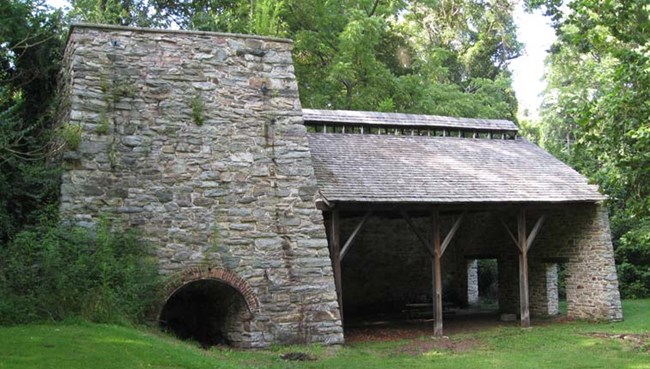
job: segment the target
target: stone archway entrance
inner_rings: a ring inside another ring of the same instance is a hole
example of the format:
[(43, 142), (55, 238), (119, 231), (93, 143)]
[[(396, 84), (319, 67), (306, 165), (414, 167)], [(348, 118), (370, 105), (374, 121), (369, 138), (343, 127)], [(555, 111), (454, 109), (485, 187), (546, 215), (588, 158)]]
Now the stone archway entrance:
[(194, 269), (184, 273), (168, 287), (169, 292), (160, 311), (159, 320), (161, 328), (174, 334), (182, 339), (195, 340), (205, 347), (216, 345), (231, 345), (237, 347), (248, 346), (250, 324), (259, 305), (249, 285), (230, 271), (219, 269)]

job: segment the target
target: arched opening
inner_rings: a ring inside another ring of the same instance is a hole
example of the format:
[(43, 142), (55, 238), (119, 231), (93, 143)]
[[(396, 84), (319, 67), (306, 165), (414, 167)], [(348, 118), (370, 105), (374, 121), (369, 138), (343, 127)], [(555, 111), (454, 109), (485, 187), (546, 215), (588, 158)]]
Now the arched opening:
[(175, 290), (164, 304), (160, 316), (160, 324), (161, 328), (174, 334), (179, 338), (196, 341), (204, 347), (208, 347), (216, 345), (224, 345), (241, 346), (245, 324), (253, 317), (244, 297), (239, 291), (228, 284), (216, 279), (200, 279), (186, 284)]

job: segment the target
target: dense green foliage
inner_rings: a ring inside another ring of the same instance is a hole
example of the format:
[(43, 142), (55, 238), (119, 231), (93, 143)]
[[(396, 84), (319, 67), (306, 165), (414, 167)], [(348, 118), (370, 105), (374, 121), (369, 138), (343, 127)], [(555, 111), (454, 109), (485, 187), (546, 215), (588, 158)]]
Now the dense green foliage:
[(82, 21), (90, 23), (107, 24), (111, 24), (127, 26), (137, 26), (146, 27), (162, 25), (162, 21), (157, 13), (151, 13), (149, 9), (150, 1), (134, 0), (71, 0), (72, 10), (69, 15), (74, 21)]
[(55, 213), (60, 174), (52, 159), (60, 148), (57, 137), (69, 134), (64, 127), (56, 129), (57, 81), (63, 48), (65, 30), (62, 13), (48, 8), (38, 1), (20, 0), (0, 2), (0, 127), (0, 297), (0, 324), (11, 324), (43, 320), (58, 320), (73, 316), (80, 316), (95, 321), (137, 320), (142, 318), (152, 298), (158, 278), (155, 266), (147, 262), (145, 250), (133, 234), (110, 233), (108, 224), (103, 224), (94, 235), (88, 230), (56, 225), (56, 219), (48, 219), (47, 214)]
[(517, 104), (506, 67), (508, 60), (518, 56), (522, 46), (517, 42), (512, 17), (513, 3), (509, 1), (430, 1), (416, 2), (394, 1), (373, 1), (327, 2), (312, 0), (289, 3), (287, 21), (290, 37), (295, 40), (294, 59), (304, 107), (410, 112), (447, 115), (455, 116), (516, 119)]
[[(650, 322), (647, 318), (650, 300), (623, 301), (626, 320), (620, 323), (598, 324), (584, 322), (545, 324), (524, 330), (514, 324), (491, 328), (482, 326), (479, 332), (451, 335), (448, 339), (432, 340), (429, 335), (411, 339), (388, 342), (349, 343), (345, 347), (301, 346), (279, 347), (263, 350), (236, 350), (221, 348), (204, 350), (194, 344), (178, 340), (158, 332), (137, 330), (133, 328), (83, 323), (72, 323), (52, 325), (32, 325), (0, 328), (0, 369), (87, 368), (101, 369), (116, 368), (286, 368), (361, 368), (420, 368), (424, 369), (485, 368), (512, 369), (527, 368), (604, 368), (647, 368), (650, 357), (647, 333), (650, 329)], [(279, 357), (289, 352), (304, 352), (313, 357), (314, 361), (285, 361)]]
[(589, 0), (574, 0), (561, 7), (561, 1), (552, 0), (531, 1), (532, 5), (544, 4), (555, 21), (558, 41), (553, 45), (549, 59), (548, 85), (542, 115), (540, 138), (542, 145), (589, 177), (609, 196), (609, 204), (623, 296), (650, 296), (650, 264), (647, 257), (650, 251), (650, 140), (650, 5), (642, 0), (603, 1)]
[(616, 250), (616, 258), (619, 264), (618, 267), (619, 281), (623, 295), (629, 298), (647, 297), (650, 293), (650, 221), (647, 217), (642, 223), (637, 224), (628, 231), (621, 237)]
[(493, 304), (498, 303), (498, 264), (496, 259), (478, 259), (478, 279), (479, 295), (481, 298), (481, 304)]
[(32, 1), (0, 1), (0, 88), (0, 246), (21, 228), (23, 224), (32, 223), (38, 218), (41, 209), (55, 200), (58, 183), (56, 169), (48, 165), (48, 156), (54, 149), (52, 141), (54, 134), (54, 106), (57, 84), (57, 76), (61, 59), (63, 27), (60, 12), (51, 10)]
[(104, 220), (96, 230), (48, 224), (29, 228), (18, 233), (0, 252), (0, 325), (49, 320), (60, 320), (72, 317), (79, 317), (96, 322), (143, 321), (159, 297), (160, 278), (157, 271), (157, 263), (149, 256), (147, 247), (133, 231), (124, 232)]

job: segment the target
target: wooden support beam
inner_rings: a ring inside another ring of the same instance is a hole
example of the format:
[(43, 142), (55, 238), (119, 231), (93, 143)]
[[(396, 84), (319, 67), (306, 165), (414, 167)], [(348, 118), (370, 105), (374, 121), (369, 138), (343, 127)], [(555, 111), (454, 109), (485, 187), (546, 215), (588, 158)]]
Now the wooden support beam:
[(346, 241), (340, 253), (340, 261), (342, 261), (345, 256), (346, 255), (358, 234), (365, 224), (370, 216), (371, 216), (372, 212), (368, 211), (363, 218)]
[(434, 254), (434, 251), (427, 240), (421, 235), (415, 226), (410, 217), (406, 211), (400, 211), (400, 213), (407, 223), (407, 224), (411, 230), (416, 236), (420, 241), (422, 246), (428, 251), (431, 256), (435, 255)]
[(525, 209), (521, 208), (519, 212), (517, 221), (518, 227), (519, 249), (520, 249), (519, 258), (519, 273), (520, 295), (520, 303), (521, 325), (524, 329), (530, 327), (529, 302), (528, 275), (528, 263), (527, 254), (528, 250), (527, 243), (527, 235), (526, 222)]
[[(537, 221), (530, 233), (527, 237), (526, 242), (526, 246), (527, 252), (530, 248), (535, 239), (544, 223), (546, 218), (546, 214), (543, 214)], [(520, 242), (513, 234), (503, 219), (499, 218), (500, 222), (508, 234), (520, 251), (522, 250)]]
[(546, 214), (543, 214), (537, 221), (527, 238), (526, 249), (529, 250), (531, 246), (539, 232), (546, 218)]
[(519, 241), (513, 234), (505, 222), (502, 218), (499, 218), (499, 220), (502, 225), (507, 232), (509, 236), (510, 236), (514, 243), (519, 249), (521, 252), (521, 248), (519, 242)]
[(464, 216), (464, 213), (459, 216), (454, 223), (454, 224), (442, 243), (441, 248), (441, 256), (445, 254), (444, 253), (447, 247), (450, 243), (458, 229), (461, 223)]
[(336, 290), (340, 313), (341, 321), (343, 321), (342, 287), (341, 278), (340, 248), (340, 215), (338, 210), (332, 210), (330, 217), (330, 254), (332, 262)]
[(442, 308), (442, 294), (441, 271), (441, 267), (440, 260), (442, 255), (440, 231), (440, 226), (439, 211), (435, 209), (432, 213), (433, 240), (434, 256), (432, 262), (433, 266), (432, 270), (433, 278), (433, 296), (434, 324), (434, 337), (440, 337), (443, 335)]

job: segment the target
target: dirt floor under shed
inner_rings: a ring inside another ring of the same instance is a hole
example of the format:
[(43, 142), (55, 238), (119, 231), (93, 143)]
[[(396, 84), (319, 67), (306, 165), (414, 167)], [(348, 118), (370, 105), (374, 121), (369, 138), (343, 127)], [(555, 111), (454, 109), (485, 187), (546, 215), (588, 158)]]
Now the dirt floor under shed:
[[(388, 318), (384, 320), (364, 320), (359, 318), (345, 322), (345, 333), (346, 343), (370, 342), (375, 341), (392, 341), (406, 339), (412, 339), (425, 336), (433, 336), (433, 319), (402, 319)], [(500, 320), (500, 314), (493, 312), (484, 312), (468, 310), (460, 310), (444, 316), (444, 336), (451, 336), (464, 333), (471, 333), (501, 327), (516, 327), (520, 325), (519, 321), (504, 322)], [(565, 321), (567, 317), (560, 315), (554, 319), (533, 320), (533, 326)]]

